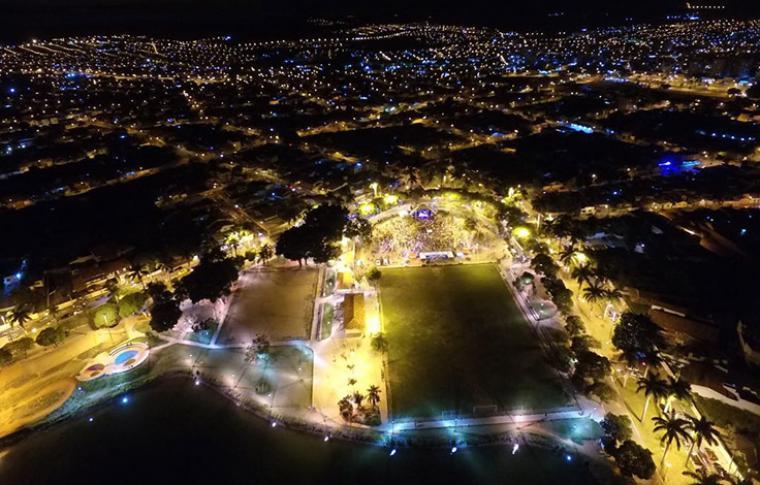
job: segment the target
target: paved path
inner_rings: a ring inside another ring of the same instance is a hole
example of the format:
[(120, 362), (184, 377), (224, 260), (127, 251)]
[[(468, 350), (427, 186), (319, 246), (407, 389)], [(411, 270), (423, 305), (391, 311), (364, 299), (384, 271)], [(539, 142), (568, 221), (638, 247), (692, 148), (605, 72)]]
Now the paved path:
[(564, 408), (561, 410), (555, 410), (544, 413), (522, 414), (505, 415), (477, 418), (460, 418), (444, 419), (404, 421), (387, 423), (382, 428), (396, 432), (408, 430), (414, 430), (444, 428), (476, 426), (488, 426), (509, 425), (530, 424), (540, 422), (574, 419), (591, 416), (577, 409), (570, 409)]

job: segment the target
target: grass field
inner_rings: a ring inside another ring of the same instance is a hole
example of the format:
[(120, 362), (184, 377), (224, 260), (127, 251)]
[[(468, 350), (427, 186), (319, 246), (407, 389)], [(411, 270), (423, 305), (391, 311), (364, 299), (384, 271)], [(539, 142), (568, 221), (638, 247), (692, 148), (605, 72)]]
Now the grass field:
[(474, 265), (383, 269), (380, 286), (384, 323), (389, 345), (388, 355), (392, 415), (396, 418), (415, 416), (440, 416), (441, 412), (454, 411), (469, 415), (475, 405), (497, 405), (500, 411), (523, 409), (545, 409), (568, 404), (568, 400), (555, 373), (546, 364), (536, 338), (504, 284), (495, 266), (490, 264)]

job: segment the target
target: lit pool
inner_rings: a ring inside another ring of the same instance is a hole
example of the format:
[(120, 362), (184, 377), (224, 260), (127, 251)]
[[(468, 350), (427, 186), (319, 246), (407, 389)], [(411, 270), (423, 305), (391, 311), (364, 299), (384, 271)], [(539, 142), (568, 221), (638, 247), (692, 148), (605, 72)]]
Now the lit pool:
[(139, 351), (130, 349), (118, 354), (114, 360), (114, 364), (121, 365), (133, 358), (139, 353)]

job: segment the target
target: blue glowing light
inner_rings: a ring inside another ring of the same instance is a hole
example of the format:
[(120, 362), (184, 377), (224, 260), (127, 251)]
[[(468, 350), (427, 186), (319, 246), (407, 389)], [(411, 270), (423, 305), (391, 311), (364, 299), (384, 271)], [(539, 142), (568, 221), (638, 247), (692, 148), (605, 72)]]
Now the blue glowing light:
[(592, 128), (588, 126), (576, 123), (570, 123), (566, 125), (566, 126), (572, 130), (578, 132), (586, 134), (591, 134), (594, 132), (593, 128)]
[(698, 160), (687, 160), (679, 161), (672, 159), (667, 159), (657, 164), (660, 170), (660, 174), (664, 176), (676, 175), (685, 172), (692, 172), (700, 166), (701, 162)]
[(572, 457), (571, 455), (567, 454), (566, 456), (565, 454), (565, 459), (567, 462), (571, 462), (573, 458)]
[(8, 89), (9, 94), (15, 94), (16, 92), (16, 88), (12, 87)]
[(121, 403), (123, 404), (127, 404), (129, 401), (129, 400), (128, 396), (123, 396), (121, 399)]
[(420, 209), (414, 213), (417, 219), (422, 220), (429, 220), (432, 216), (432, 211), (429, 209)]
[(397, 452), (397, 450), (395, 448), (390, 451), (389, 456), (394, 456)]

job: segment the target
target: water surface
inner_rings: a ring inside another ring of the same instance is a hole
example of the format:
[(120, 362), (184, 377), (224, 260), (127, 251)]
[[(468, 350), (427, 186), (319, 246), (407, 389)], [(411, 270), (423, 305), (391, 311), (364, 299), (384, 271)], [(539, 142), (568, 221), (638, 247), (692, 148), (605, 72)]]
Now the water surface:
[(0, 460), (0, 484), (98, 484), (131, 483), (136, 485), (201, 483), (218, 484), (307, 484), (320, 483), (343, 484), (383, 484), (430, 483), (487, 484), (493, 483), (538, 484), (561, 483), (565, 485), (593, 483), (585, 467), (578, 462), (567, 463), (563, 457), (546, 450), (524, 448), (514, 457), (505, 446), (464, 449), (451, 456), (446, 450), (399, 449), (397, 456), (389, 457), (387, 449), (333, 441), (325, 443), (321, 438), (270, 426), (267, 422), (245, 412), (215, 392), (191, 385), (191, 380), (165, 379), (128, 395), (127, 404), (118, 401), (90, 414), (33, 434), (11, 448)]

